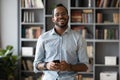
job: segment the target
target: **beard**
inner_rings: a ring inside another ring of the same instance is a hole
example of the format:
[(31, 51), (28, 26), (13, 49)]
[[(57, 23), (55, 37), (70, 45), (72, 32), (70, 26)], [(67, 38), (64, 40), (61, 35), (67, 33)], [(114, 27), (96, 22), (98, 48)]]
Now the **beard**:
[(64, 24), (57, 22), (55, 22), (55, 25), (59, 27), (65, 29), (63, 28), (67, 28), (68, 23), (68, 19)]

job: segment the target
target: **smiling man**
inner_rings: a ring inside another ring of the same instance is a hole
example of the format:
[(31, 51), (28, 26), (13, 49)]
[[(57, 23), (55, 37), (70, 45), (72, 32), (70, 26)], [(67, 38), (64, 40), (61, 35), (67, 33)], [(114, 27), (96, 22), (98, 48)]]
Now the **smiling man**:
[(75, 77), (78, 71), (87, 71), (88, 67), (87, 68), (88, 61), (88, 57), (86, 49), (86, 43), (85, 39), (81, 36), (79, 32), (74, 31), (69, 28), (71, 27), (68, 27), (68, 19), (69, 21), (68, 11), (66, 7), (61, 4), (57, 4), (53, 11), (53, 13), (52, 20), (55, 25), (53, 29), (42, 34), (39, 38), (36, 46), (36, 50), (34, 62), (34, 70), (37, 74), (38, 71), (43, 71), (44, 75), (42, 79), (43, 80), (76, 80)]

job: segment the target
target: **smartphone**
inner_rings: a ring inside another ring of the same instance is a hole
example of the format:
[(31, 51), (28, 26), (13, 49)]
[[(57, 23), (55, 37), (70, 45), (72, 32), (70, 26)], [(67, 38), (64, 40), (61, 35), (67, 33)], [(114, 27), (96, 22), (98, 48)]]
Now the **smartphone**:
[(60, 63), (60, 60), (53, 60), (53, 62), (58, 63)]

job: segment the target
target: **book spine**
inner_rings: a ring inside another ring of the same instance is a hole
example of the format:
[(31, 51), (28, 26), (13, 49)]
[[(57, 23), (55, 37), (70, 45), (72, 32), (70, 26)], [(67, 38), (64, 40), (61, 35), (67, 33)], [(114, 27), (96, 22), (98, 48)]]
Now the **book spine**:
[(92, 7), (92, 3), (91, 2), (93, 1), (89, 0), (88, 1), (88, 7)]
[(104, 8), (108, 7), (109, 0), (104, 0), (103, 6)]
[(97, 23), (102, 23), (102, 13), (97, 13)]
[(75, 7), (79, 7), (79, 0), (75, 0)]
[(113, 22), (116, 24), (120, 23), (119, 22), (119, 13), (113, 13)]

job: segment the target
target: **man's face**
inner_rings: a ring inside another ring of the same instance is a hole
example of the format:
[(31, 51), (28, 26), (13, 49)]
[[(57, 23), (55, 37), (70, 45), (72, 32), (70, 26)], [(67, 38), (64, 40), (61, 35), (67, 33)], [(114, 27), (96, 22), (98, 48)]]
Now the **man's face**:
[(54, 12), (52, 20), (55, 24), (57, 26), (61, 28), (66, 28), (67, 24), (68, 24), (68, 20), (69, 18), (67, 12), (64, 7), (58, 7), (54, 9)]

